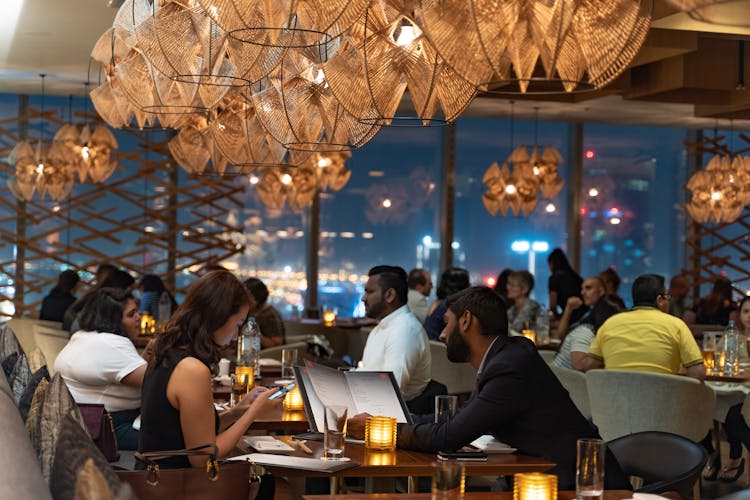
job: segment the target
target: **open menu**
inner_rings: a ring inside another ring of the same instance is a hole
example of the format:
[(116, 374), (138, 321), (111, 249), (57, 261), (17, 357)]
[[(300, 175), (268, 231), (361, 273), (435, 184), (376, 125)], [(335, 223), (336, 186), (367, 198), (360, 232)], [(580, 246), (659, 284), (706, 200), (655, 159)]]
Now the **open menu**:
[(372, 415), (395, 417), (398, 423), (411, 423), (411, 417), (392, 372), (354, 371), (340, 371), (309, 362), (305, 367), (295, 367), (295, 375), (303, 398), (310, 429), (315, 432), (322, 432), (324, 427), (324, 405), (332, 405), (347, 406), (349, 418), (360, 413), (368, 413)]

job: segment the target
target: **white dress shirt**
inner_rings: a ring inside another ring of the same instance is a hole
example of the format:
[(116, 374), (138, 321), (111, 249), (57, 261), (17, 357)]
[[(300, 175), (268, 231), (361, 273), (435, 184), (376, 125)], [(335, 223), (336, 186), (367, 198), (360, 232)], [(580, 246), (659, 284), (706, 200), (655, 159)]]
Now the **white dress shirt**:
[(415, 316), (422, 325), (427, 317), (429, 311), (428, 298), (417, 290), (409, 289), (408, 292), (408, 297), (407, 304), (409, 309)]
[(408, 401), (420, 395), (427, 385), (430, 379), (431, 358), (427, 335), (421, 324), (405, 304), (381, 320), (377, 326), (370, 332), (363, 352), (362, 369), (373, 371), (392, 371), (406, 401)]

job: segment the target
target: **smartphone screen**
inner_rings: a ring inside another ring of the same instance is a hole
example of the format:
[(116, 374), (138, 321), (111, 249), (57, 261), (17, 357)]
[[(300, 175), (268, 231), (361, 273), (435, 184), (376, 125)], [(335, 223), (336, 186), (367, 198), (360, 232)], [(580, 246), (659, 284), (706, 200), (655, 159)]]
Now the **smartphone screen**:
[(466, 451), (444, 452), (442, 451), (438, 452), (438, 459), (443, 460), (473, 461), (487, 461), (487, 454), (480, 450), (475, 451)]
[(283, 396), (290, 391), (295, 387), (294, 383), (287, 385), (280, 390), (276, 393), (269, 397), (269, 400), (274, 400), (278, 398)]

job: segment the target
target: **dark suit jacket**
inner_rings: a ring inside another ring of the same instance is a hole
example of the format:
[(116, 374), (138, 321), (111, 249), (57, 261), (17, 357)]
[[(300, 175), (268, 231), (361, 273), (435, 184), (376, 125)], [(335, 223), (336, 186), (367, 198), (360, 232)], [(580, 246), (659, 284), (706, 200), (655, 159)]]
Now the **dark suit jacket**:
[[(576, 439), (599, 436), (593, 425), (582, 416), (563, 387), (529, 340), (522, 337), (499, 336), (487, 354), (484, 366), (478, 378), (476, 391), (451, 421), (439, 424), (429, 423), (424, 418), (413, 425), (404, 424), (399, 426), (398, 443), (400, 447), (432, 452), (457, 450), (484, 434), (491, 434), (497, 439), (518, 449), (520, 453), (541, 457), (557, 464), (550, 472), (558, 475), (558, 489), (563, 490), (575, 489)], [(630, 489), (629, 482), (612, 454), (608, 453), (606, 460), (606, 488), (611, 489)]]

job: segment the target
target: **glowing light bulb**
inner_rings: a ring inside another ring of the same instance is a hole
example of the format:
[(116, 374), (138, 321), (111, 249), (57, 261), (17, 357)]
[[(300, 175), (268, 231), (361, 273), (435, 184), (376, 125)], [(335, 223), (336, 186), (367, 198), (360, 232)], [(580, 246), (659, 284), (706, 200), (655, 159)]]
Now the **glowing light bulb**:
[(320, 157), (317, 163), (318, 168), (323, 168), (327, 167), (331, 165), (331, 161), (329, 158), (325, 157)]
[(516, 185), (510, 184), (506, 186), (505, 191), (506, 193), (511, 195), (516, 193), (517, 191)]
[(556, 210), (556, 208), (554, 204), (552, 203), (548, 203), (545, 208), (545, 211), (548, 213), (554, 213)]
[(83, 159), (88, 160), (90, 157), (90, 151), (88, 146), (84, 146), (81, 150), (81, 155)]
[(419, 35), (418, 29), (412, 24), (408, 21), (404, 19), (403, 23), (400, 27), (399, 32), (395, 41), (398, 46), (404, 46), (408, 45), (414, 41)]
[(392, 205), (392, 203), (390, 199), (387, 198), (382, 201), (382, 206), (385, 208), (390, 208)]
[(259, 181), (259, 179), (257, 176), (253, 175), (252, 174), (249, 178), (249, 183), (252, 185), (257, 185)]
[(718, 201), (722, 199), (722, 193), (717, 191), (713, 191), (711, 194), (711, 199), (715, 201)]
[(535, 165), (532, 169), (533, 174), (536, 176), (540, 175), (541, 171), (539, 167)]
[(290, 174), (286, 173), (281, 176), (281, 180), (282, 184), (287, 185), (291, 184), (292, 180), (292, 178)]
[(36, 173), (41, 175), (42, 174), (44, 173), (44, 163), (41, 161), (40, 160), (36, 169)]
[(591, 197), (597, 197), (599, 194), (599, 192), (597, 188), (591, 188), (590, 190), (589, 188), (588, 195)]

